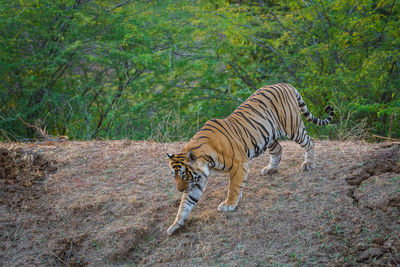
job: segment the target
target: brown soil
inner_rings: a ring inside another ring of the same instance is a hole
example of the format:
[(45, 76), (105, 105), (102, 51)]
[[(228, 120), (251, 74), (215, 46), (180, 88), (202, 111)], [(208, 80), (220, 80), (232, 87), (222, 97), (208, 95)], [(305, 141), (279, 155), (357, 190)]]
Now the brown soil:
[(265, 178), (259, 174), (268, 161), (268, 153), (254, 160), (241, 203), (236, 211), (228, 214), (217, 212), (217, 205), (225, 199), (228, 178), (224, 174), (211, 176), (206, 191), (184, 227), (171, 236), (167, 236), (166, 229), (173, 222), (181, 196), (175, 189), (173, 180), (169, 175), (166, 152), (179, 152), (184, 143), (163, 144), (122, 140), (31, 144), (0, 144), (0, 266), (33, 265), (58, 266), (138, 265), (150, 266), (179, 265), (183, 266), (234, 265), (268, 266), (275, 265), (398, 266), (400, 261), (400, 153), (398, 145), (388, 143), (383, 145), (354, 142), (317, 141), (317, 168), (310, 172), (300, 172), (304, 151), (294, 142), (282, 142), (284, 152), (278, 173)]

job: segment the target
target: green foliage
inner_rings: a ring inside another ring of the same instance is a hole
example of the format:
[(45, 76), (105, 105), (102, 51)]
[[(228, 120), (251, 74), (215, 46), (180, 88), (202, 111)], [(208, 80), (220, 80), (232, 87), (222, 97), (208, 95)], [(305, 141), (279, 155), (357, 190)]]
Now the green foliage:
[(32, 127), (27, 127), (22, 121), (44, 128), (52, 135), (66, 135), (74, 139), (112, 138), (153, 139), (164, 141), (188, 139), (210, 118), (226, 116), (258, 87), (279, 82), (287, 82), (299, 89), (311, 111), (322, 118), (324, 105), (331, 104), (337, 109), (334, 125), (324, 128), (307, 125), (309, 132), (315, 136), (334, 138), (364, 138), (373, 133), (400, 139), (400, 42), (399, 29), (400, 5), (395, 1), (352, 0), (258, 1), (120, 1), (77, 0), (8, 1), (0, 3), (0, 78), (0, 126), (2, 139), (19, 140), (34, 138), (36, 134)]

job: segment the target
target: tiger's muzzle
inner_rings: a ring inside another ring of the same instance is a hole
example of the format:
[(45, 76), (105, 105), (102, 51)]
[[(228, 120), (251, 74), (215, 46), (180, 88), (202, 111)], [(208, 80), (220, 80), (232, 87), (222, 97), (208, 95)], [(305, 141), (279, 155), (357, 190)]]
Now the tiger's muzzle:
[(177, 190), (180, 192), (184, 192), (189, 189), (189, 184), (187, 179), (183, 179), (178, 175), (176, 176), (175, 177), (175, 181)]

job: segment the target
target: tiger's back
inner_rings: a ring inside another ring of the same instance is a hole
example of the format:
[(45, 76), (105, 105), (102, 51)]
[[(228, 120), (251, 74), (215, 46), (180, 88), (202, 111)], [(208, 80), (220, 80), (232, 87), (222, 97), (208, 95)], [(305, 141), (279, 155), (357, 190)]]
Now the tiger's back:
[(285, 136), (292, 139), (302, 134), (302, 129), (303, 123), (301, 119), (300, 111), (304, 111), (300, 105), (304, 103), (300, 95), (295, 88), (288, 84), (276, 84), (260, 88), (227, 117), (223, 119), (213, 119), (208, 121), (192, 139), (187, 146), (189, 151), (191, 146), (196, 148), (203, 143), (207, 143), (215, 148), (222, 154), (229, 157), (236, 156), (242, 156), (251, 159), (260, 155), (281, 136)]
[[(262, 114), (260, 111), (268, 112), (271, 114), (271, 118), (264, 115), (263, 122), (269, 124), (268, 118), (269, 119), (274, 118), (275, 129), (280, 129), (282, 134), (287, 133), (289, 137), (295, 134), (294, 129), (298, 128), (301, 120), (298, 103), (294, 87), (288, 84), (278, 84), (274, 85), (266, 86), (259, 89), (241, 105), (238, 109), (242, 106), (249, 111), (249, 115), (253, 111), (255, 116), (262, 118)], [(236, 110), (231, 114), (234, 115)], [(255, 108), (258, 112), (254, 112)]]
[(296, 133), (296, 129), (298, 129), (301, 121), (298, 104), (295, 92), (293, 87), (287, 84), (277, 84), (260, 88), (254, 93), (229, 116), (226, 119), (234, 125), (244, 125), (246, 129), (245, 147), (254, 148), (254, 153), (250, 153), (247, 157), (252, 158), (263, 153), (269, 144), (281, 136), (287, 136), (291, 139)]

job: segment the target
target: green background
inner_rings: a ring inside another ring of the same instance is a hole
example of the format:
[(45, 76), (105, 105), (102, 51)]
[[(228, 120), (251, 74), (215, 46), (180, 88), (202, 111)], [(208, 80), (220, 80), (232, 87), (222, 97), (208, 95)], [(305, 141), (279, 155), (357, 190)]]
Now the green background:
[(299, 90), (312, 114), (324, 118), (323, 108), (330, 103), (337, 111), (331, 126), (322, 127), (306, 124), (310, 134), (319, 138), (372, 140), (374, 134), (400, 139), (400, 4), (396, 1), (349, 0), (259, 1), (83, 1), (24, 1), (4, 0), (0, 5), (0, 141), (25, 141), (39, 137), (33, 128), (25, 125), (22, 120), (45, 130), (52, 136), (67, 135), (71, 139), (86, 140), (95, 138), (149, 140), (163, 141), (188, 140), (209, 118), (224, 118), (260, 86), (281, 82), (290, 83)]

